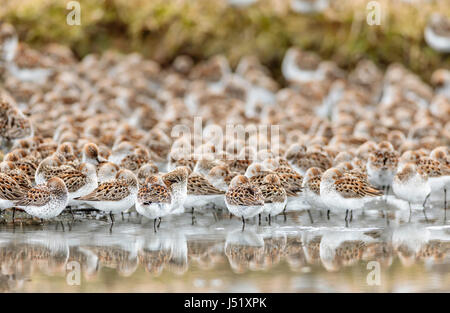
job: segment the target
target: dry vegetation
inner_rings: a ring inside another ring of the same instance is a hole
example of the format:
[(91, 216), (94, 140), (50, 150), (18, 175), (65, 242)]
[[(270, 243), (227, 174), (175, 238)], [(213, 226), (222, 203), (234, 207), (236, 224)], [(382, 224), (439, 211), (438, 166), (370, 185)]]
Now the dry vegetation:
[(290, 10), (289, 0), (262, 0), (247, 8), (230, 7), (225, 0), (80, 0), (82, 11), (82, 26), (70, 26), (66, 24), (66, 1), (56, 0), (1, 0), (0, 17), (16, 26), (22, 40), (36, 46), (51, 42), (67, 44), (81, 57), (92, 52), (99, 52), (112, 48), (124, 52), (137, 51), (162, 63), (168, 62), (181, 53), (192, 55), (195, 59), (202, 59), (223, 52), (234, 65), (242, 55), (255, 54), (277, 74), (285, 50), (293, 45), (318, 52), (323, 58), (332, 59), (345, 68), (351, 67), (364, 56), (383, 66), (393, 62), (400, 62), (427, 80), (435, 68), (450, 67), (450, 56), (436, 52), (427, 46), (423, 38), (423, 31), (431, 12), (439, 12), (450, 15), (450, 2), (417, 0), (410, 4), (397, 0), (380, 0), (384, 14), (381, 26), (369, 26), (366, 22), (366, 0), (331, 0), (331, 7), (322, 14), (314, 15), (296, 14)]

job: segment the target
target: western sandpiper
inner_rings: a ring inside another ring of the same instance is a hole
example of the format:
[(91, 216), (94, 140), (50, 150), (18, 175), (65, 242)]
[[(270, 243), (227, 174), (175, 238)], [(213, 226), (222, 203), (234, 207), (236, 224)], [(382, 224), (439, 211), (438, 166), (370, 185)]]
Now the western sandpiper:
[(189, 175), (188, 179), (187, 190), (187, 196), (184, 202), (184, 207), (192, 210), (192, 221), (194, 224), (194, 210), (195, 208), (199, 209), (212, 204), (214, 208), (219, 207), (224, 207), (224, 196), (225, 192), (215, 187), (202, 175), (194, 172)]
[(172, 196), (169, 189), (165, 186), (161, 178), (155, 175), (149, 176), (146, 180), (146, 186), (141, 186), (138, 191), (136, 205), (136, 211), (140, 214), (154, 221), (154, 230), (156, 233), (156, 221), (158, 218), (160, 223), (162, 217), (169, 214), (172, 206)]
[(120, 170), (116, 175), (115, 180), (103, 182), (92, 192), (84, 196), (73, 199), (75, 200), (79, 200), (90, 205), (99, 210), (109, 213), (112, 223), (114, 223), (114, 219), (113, 214), (121, 213), (130, 208), (135, 204), (138, 188), (138, 182), (136, 177), (130, 170)]
[(431, 189), (428, 180), (428, 176), (424, 172), (418, 173), (417, 166), (413, 163), (407, 163), (394, 177), (392, 187), (394, 194), (399, 198), (408, 202), (411, 214), (411, 204), (417, 204), (419, 203), (423, 205), (424, 212), (425, 214), (425, 201), (430, 193)]
[(173, 198), (172, 203), (171, 214), (180, 214), (184, 212), (184, 208), (183, 205), (187, 195), (187, 186), (188, 178), (190, 170), (186, 167), (182, 166), (183, 167), (179, 167), (172, 171), (163, 175), (162, 179), (164, 183), (170, 190)]
[(259, 186), (264, 198), (264, 206), (263, 213), (268, 214), (269, 221), (269, 225), (271, 225), (271, 217), (275, 216), (281, 213), (285, 209), (287, 201), (287, 197), (286, 192), (282, 186), (279, 178), (277, 174), (270, 174), (265, 176), (262, 182)]
[(68, 191), (62, 179), (57, 177), (53, 177), (44, 184), (38, 185), (28, 190), (23, 198), (14, 202), (14, 205), (25, 210), (28, 214), (41, 219), (49, 219), (58, 216), (65, 208), (68, 203)]
[(248, 178), (243, 175), (238, 175), (231, 180), (230, 187), (226, 194), (226, 205), (231, 214), (242, 218), (243, 225), (242, 230), (245, 230), (245, 219), (253, 217), (261, 213), (264, 208), (264, 197), (260, 189), (251, 184)]
[[(364, 205), (368, 198), (382, 195), (382, 192), (376, 189), (355, 176), (345, 175), (336, 168), (331, 168), (324, 172), (321, 179), (320, 188), (320, 195), (328, 209), (339, 211), (345, 211), (346, 213), (345, 220), (347, 225), (348, 213), (355, 209), (360, 209)], [(352, 214), (350, 220), (351, 222)]]

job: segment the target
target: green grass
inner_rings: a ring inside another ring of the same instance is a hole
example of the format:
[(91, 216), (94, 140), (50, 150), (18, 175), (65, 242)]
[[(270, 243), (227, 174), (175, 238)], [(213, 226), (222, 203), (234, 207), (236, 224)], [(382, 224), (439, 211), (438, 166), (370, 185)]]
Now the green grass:
[(70, 46), (78, 57), (94, 52), (101, 52), (107, 49), (113, 49), (125, 52), (138, 51), (163, 64), (170, 62), (179, 54), (188, 54), (198, 61), (220, 52), (228, 57), (233, 66), (243, 55), (255, 54), (278, 75), (282, 58), (287, 48), (293, 45), (319, 53), (323, 58), (335, 60), (343, 68), (352, 68), (361, 58), (369, 58), (383, 67), (392, 62), (400, 62), (427, 80), (435, 69), (442, 67), (450, 67), (450, 55), (440, 54), (427, 47), (423, 37), (423, 31), (431, 11), (450, 15), (450, 1), (437, 1), (414, 6), (391, 0), (380, 0), (384, 17), (380, 26), (369, 26), (366, 22), (366, 0), (338, 0), (335, 8), (318, 15), (301, 15), (289, 11), (288, 0), (260, 0), (258, 4), (245, 9), (239, 9), (226, 6), (223, 0), (81, 0), (81, 26), (69, 26), (66, 22), (66, 0), (2, 0), (0, 19), (14, 24), (22, 40), (37, 47), (54, 41)]

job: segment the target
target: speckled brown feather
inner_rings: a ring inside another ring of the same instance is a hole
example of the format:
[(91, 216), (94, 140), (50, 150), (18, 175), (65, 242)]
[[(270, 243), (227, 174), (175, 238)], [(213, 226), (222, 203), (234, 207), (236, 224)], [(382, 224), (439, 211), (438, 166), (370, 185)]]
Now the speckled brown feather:
[(347, 198), (361, 198), (367, 196), (379, 196), (383, 194), (382, 192), (374, 188), (368, 184), (355, 177), (345, 175), (335, 181), (334, 185), (336, 190), (340, 193), (342, 197)]
[(121, 200), (129, 195), (130, 193), (127, 182), (122, 180), (113, 181), (105, 182), (99, 185), (94, 191), (89, 194), (82, 197), (76, 198), (76, 200), (97, 201), (116, 201)]
[(34, 181), (35, 174), (37, 167), (35, 164), (29, 161), (24, 160), (20, 160), (22, 161), (14, 162), (15, 166), (19, 168), (20, 170), (26, 174), (31, 181)]
[(278, 175), (280, 179), (281, 183), (281, 184), (286, 191), (289, 197), (290, 196), (297, 196), (297, 192), (298, 193), (302, 191), (302, 184), (303, 178), (300, 174), (296, 173), (283, 173), (285, 174), (280, 174)]
[(390, 169), (394, 169), (397, 168), (399, 159), (399, 154), (395, 151), (382, 150), (378, 150), (374, 152), (369, 156), (372, 165), (376, 168), (381, 168), (385, 167)]
[(19, 185), (14, 179), (3, 173), (0, 173), (0, 199), (7, 200), (16, 200), (20, 199), (24, 196), (26, 191), (22, 189)]
[[(417, 170), (421, 175), (425, 175), (425, 174), (429, 177), (440, 177), (444, 175), (449, 175), (449, 171), (445, 170), (445, 167), (441, 165), (441, 163), (428, 157), (422, 157), (417, 163)], [(446, 172), (445, 174), (443, 173)]]
[(280, 185), (273, 184), (264, 182), (262, 182), (261, 186), (260, 184), (260, 189), (264, 198), (264, 202), (267, 203), (273, 203), (284, 202), (286, 199), (287, 194), (286, 193), (285, 189)]
[(184, 166), (189, 167), (192, 172), (194, 168), (196, 163), (196, 160), (190, 160), (180, 159), (175, 162), (175, 163), (177, 167)]
[(192, 173), (188, 178), (187, 190), (187, 194), (190, 195), (214, 195), (225, 194), (225, 192), (216, 188), (205, 178), (201, 175), (196, 173)]
[(70, 166), (66, 165), (62, 165), (64, 166), (52, 167), (47, 167), (42, 173), (46, 181), (52, 178), (53, 177), (58, 177), (62, 176), (66, 173), (72, 173), (74, 172), (74, 168)]
[(153, 184), (150, 186), (145, 186), (140, 188), (138, 192), (138, 201), (144, 205), (148, 205), (152, 203), (170, 203), (171, 201), (171, 195), (169, 189), (165, 186), (158, 184)]
[(251, 160), (233, 160), (229, 161), (226, 161), (227, 164), (231, 172), (237, 172), (241, 174), (244, 174), (248, 167), (252, 162)]
[(263, 183), (264, 179), (267, 175), (271, 174), (271, 172), (266, 171), (262, 171), (260, 174), (256, 175), (253, 176), (249, 178), (251, 184), (256, 185), (254, 186), (259, 186)]
[(310, 190), (314, 193), (318, 195), (320, 195), (320, 191), (321, 175), (316, 175), (309, 179), (306, 184), (309, 189)]
[(144, 164), (148, 162), (148, 158), (146, 158), (140, 155), (134, 154), (130, 154), (123, 158), (120, 164), (120, 167), (123, 168), (128, 169), (132, 171), (136, 171)]
[(227, 202), (232, 205), (247, 206), (256, 206), (264, 204), (264, 197), (260, 189), (250, 184), (244, 184), (231, 188), (227, 191), (226, 196)]
[(28, 176), (24, 174), (19, 168), (8, 171), (7, 175), (15, 180), (20, 187), (24, 189), (32, 188), (32, 183)]
[(68, 192), (72, 192), (71, 193), (75, 192), (84, 186), (87, 182), (87, 175), (86, 175), (79, 171), (75, 170), (70, 170), (72, 171), (68, 171), (60, 173), (57, 177), (61, 178), (64, 182), (68, 190)]
[(332, 166), (332, 162), (328, 156), (320, 152), (309, 152), (311, 153), (307, 153), (304, 155), (299, 157), (294, 160), (294, 164), (298, 167), (304, 169), (305, 171), (310, 168), (313, 167), (317, 167), (325, 171), (326, 170)]
[(51, 198), (51, 193), (49, 189), (46, 185), (40, 185), (35, 187), (28, 190), (25, 197), (15, 202), (16, 207), (17, 206), (43, 206), (47, 204), (50, 200)]

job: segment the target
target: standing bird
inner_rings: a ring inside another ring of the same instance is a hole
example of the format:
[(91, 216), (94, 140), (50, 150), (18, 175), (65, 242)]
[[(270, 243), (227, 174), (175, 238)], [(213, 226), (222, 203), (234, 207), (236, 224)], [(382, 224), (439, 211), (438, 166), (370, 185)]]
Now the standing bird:
[(428, 184), (430, 188), (430, 193), (426, 197), (424, 201), (424, 208), (425, 210), (425, 205), (432, 192), (439, 192), (444, 191), (444, 210), (446, 210), (446, 196), (447, 188), (450, 184), (450, 167), (447, 165), (442, 163), (437, 160), (430, 157), (422, 157), (418, 162), (417, 166), (417, 170), (419, 174), (426, 175), (428, 178)]
[(184, 202), (184, 208), (192, 208), (192, 223), (193, 225), (195, 220), (194, 213), (194, 209), (204, 207), (211, 204), (215, 207), (218, 206), (223, 206), (224, 204), (223, 200), (225, 192), (215, 187), (202, 175), (194, 172), (189, 175), (188, 179), (187, 190), (187, 196)]
[(94, 191), (84, 196), (73, 199), (75, 200), (79, 200), (88, 204), (99, 210), (109, 213), (113, 225), (114, 221), (114, 217), (113, 214), (121, 213), (132, 207), (135, 203), (138, 190), (138, 182), (136, 176), (131, 171), (122, 169), (116, 175), (115, 179), (101, 183)]
[(62, 179), (57, 177), (53, 177), (44, 184), (38, 185), (26, 191), (26, 192), (23, 198), (14, 202), (14, 206), (24, 209), (28, 214), (41, 219), (49, 219), (58, 216), (65, 208), (68, 203), (68, 191)]
[(445, 183), (442, 188), (444, 193), (444, 208), (446, 213), (447, 205), (447, 192), (450, 187), (450, 158), (447, 152), (448, 147), (438, 147), (431, 151), (430, 155), (431, 159), (432, 159), (439, 162), (442, 173), (442, 177), (439, 179), (445, 181)]
[(391, 146), (392, 149), (379, 149), (373, 152), (369, 156), (368, 161), (366, 165), (367, 173), (369, 182), (378, 188), (386, 188), (386, 197), (389, 193), (389, 189), (398, 167), (399, 156), (397, 152), (393, 150), (393, 147)]
[[(323, 172), (320, 168), (313, 167), (308, 169), (303, 180), (303, 184), (302, 185), (303, 189), (303, 193), (306, 201), (313, 207), (321, 209), (327, 208), (320, 195), (320, 189), (321, 179)], [(327, 213), (327, 218), (329, 219), (330, 210), (328, 208)]]
[(230, 186), (226, 194), (226, 205), (231, 214), (242, 218), (243, 225), (242, 230), (245, 230), (245, 219), (253, 217), (261, 213), (264, 208), (264, 197), (260, 189), (251, 184), (248, 178), (243, 175), (238, 175), (232, 179)]
[(271, 217), (280, 214), (284, 209), (286, 205), (287, 201), (287, 197), (285, 189), (282, 186), (278, 175), (274, 174), (270, 174), (265, 176), (263, 181), (259, 187), (261, 191), (264, 198), (264, 206), (263, 213), (267, 214), (269, 221), (269, 225), (271, 225)]
[(382, 195), (382, 192), (370, 185), (366, 182), (355, 176), (349, 175), (345, 175), (336, 168), (332, 168), (325, 171), (322, 176), (320, 186), (320, 195), (324, 203), (330, 210), (343, 211), (345, 210), (346, 214), (345, 216), (346, 226), (348, 226), (348, 213), (351, 212), (350, 221), (352, 220), (352, 211), (355, 209), (360, 209), (369, 198)]
[(156, 220), (159, 219), (159, 223), (161, 222), (161, 218), (166, 215), (170, 214), (170, 210), (172, 206), (172, 196), (169, 189), (165, 186), (161, 178), (155, 175), (149, 176), (146, 180), (146, 185), (140, 187), (137, 196), (136, 207), (136, 211), (140, 214), (154, 221), (154, 230), (156, 233)]
[(68, 190), (69, 194), (69, 206), (79, 204), (79, 201), (73, 199), (89, 194), (94, 191), (98, 186), (96, 169), (95, 166), (89, 163), (82, 163), (78, 169), (73, 169), (65, 171), (55, 175), (63, 180)]
[[(407, 163), (395, 176), (393, 180), (392, 187), (394, 194), (399, 198), (408, 202), (411, 218), (411, 203), (421, 203), (424, 205), (427, 198), (431, 190), (430, 186), (428, 182), (428, 176), (424, 172), (418, 173), (417, 166), (413, 163)], [(423, 212), (425, 213), (425, 209)]]
[(171, 193), (173, 198), (172, 203), (171, 214), (180, 214), (184, 212), (184, 208), (183, 205), (187, 195), (187, 183), (190, 170), (185, 166), (181, 166), (170, 172), (163, 175), (162, 179), (164, 183), (169, 189)]

